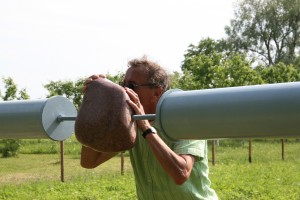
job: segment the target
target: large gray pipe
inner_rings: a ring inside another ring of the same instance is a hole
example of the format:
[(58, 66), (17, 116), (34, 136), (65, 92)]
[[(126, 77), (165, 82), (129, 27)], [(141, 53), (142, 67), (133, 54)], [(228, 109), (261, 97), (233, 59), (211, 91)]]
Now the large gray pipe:
[(173, 140), (184, 139), (204, 139), (227, 138), (241, 138), (274, 137), (300, 137), (300, 82), (295, 82), (291, 83), (287, 83), (260, 85), (200, 90), (191, 91), (171, 90), (166, 92), (161, 98), (158, 104), (156, 112), (156, 118), (165, 136)]
[[(162, 131), (165, 136), (173, 140), (186, 139), (203, 139), (232, 138), (285, 137), (300, 137), (300, 82), (286, 83), (213, 89), (188, 91), (174, 90), (167, 91), (161, 98), (157, 105), (156, 115), (134, 116), (135, 120), (151, 118), (157, 120)], [(76, 118), (76, 110), (73, 104), (66, 98), (58, 96), (43, 100), (15, 101), (0, 102), (0, 139), (11, 138), (15, 139), (30, 138), (48, 138), (61, 141), (69, 137), (74, 131), (74, 121)]]
[(60, 96), (56, 96), (48, 99), (36, 100), (4, 101), (0, 102), (0, 139), (22, 139), (49, 138), (53, 140), (61, 141), (67, 139), (74, 131), (74, 121), (61, 121), (57, 119), (62, 116), (76, 116), (76, 110), (72, 102), (70, 102), (67, 98)]

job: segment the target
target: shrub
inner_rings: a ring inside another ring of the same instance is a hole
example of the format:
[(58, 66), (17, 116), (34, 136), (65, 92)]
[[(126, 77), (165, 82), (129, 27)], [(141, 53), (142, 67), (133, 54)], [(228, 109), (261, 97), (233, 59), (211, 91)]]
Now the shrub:
[(2, 140), (2, 142), (3, 144), (1, 149), (0, 150), (1, 154), (2, 152), (2, 157), (16, 157), (19, 149), (21, 145), (21, 140), (11, 139), (6, 139)]

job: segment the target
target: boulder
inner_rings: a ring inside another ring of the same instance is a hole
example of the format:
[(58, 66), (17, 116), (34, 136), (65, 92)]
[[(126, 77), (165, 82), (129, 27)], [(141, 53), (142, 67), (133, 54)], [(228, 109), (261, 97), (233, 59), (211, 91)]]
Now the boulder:
[(75, 123), (75, 134), (78, 141), (84, 145), (101, 152), (118, 152), (127, 150), (133, 147), (136, 140), (137, 128), (136, 124), (131, 117), (133, 111), (126, 101), (130, 98), (125, 91), (124, 88), (104, 78), (99, 78), (91, 82), (86, 89), (81, 106), (80, 106)]

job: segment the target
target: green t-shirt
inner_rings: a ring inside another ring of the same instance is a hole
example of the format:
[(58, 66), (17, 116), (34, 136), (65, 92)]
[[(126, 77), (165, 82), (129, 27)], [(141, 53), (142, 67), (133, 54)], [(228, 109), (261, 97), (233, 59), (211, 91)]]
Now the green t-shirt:
[[(183, 185), (176, 185), (172, 179), (164, 170), (157, 159), (155, 157), (146, 141), (142, 136), (141, 130), (138, 130), (137, 142), (134, 147), (129, 152), (132, 166), (134, 170), (137, 194), (138, 199), (143, 200), (173, 200), (206, 199), (218, 199), (218, 198), (214, 190), (210, 188), (211, 183), (208, 177), (209, 169), (208, 170), (207, 149), (207, 142), (204, 140), (184, 140), (173, 142), (159, 135), (171, 149), (178, 154), (191, 154), (197, 158), (195, 161), (192, 171), (188, 180)], [(159, 132), (158, 128), (154, 125), (158, 132)]]

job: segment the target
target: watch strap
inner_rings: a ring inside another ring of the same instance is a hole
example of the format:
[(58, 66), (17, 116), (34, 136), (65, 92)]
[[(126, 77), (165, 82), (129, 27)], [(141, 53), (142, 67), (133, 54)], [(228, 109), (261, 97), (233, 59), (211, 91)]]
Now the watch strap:
[(151, 133), (156, 134), (157, 132), (155, 128), (154, 127), (150, 127), (150, 128), (144, 131), (142, 135), (145, 139), (147, 135)]

